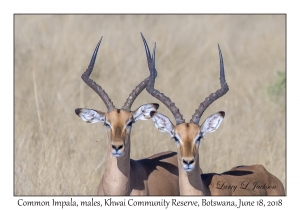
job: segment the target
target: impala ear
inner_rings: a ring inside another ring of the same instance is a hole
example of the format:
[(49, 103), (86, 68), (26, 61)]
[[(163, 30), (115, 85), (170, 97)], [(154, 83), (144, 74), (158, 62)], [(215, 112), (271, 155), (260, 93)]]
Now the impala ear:
[(160, 113), (156, 112), (152, 117), (152, 121), (153, 120), (156, 127), (159, 131), (163, 132), (167, 132), (172, 138), (174, 135), (174, 126), (170, 120), (169, 118), (164, 115)]
[(104, 122), (105, 118), (105, 113), (95, 110), (91, 109), (81, 108), (77, 108), (75, 111), (75, 113), (85, 121), (85, 122), (90, 123)]
[(200, 128), (203, 138), (207, 133), (214, 132), (219, 127), (222, 121), (225, 116), (225, 112), (221, 111), (220, 111), (206, 118), (206, 119), (202, 125), (201, 126), (201, 130)]
[(139, 107), (137, 110), (133, 111), (132, 112), (133, 116), (135, 120), (135, 121), (142, 120), (146, 120), (150, 119), (157, 110), (159, 108), (159, 104), (153, 103), (148, 103), (150, 104), (145, 104)]

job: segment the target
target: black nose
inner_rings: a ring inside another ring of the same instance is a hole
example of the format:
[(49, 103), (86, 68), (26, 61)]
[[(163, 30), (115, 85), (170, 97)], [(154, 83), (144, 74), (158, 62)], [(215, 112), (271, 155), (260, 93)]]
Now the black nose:
[(194, 159), (193, 159), (189, 161), (185, 160), (183, 160), (183, 163), (187, 165), (189, 165), (194, 163)]
[(123, 148), (123, 145), (119, 145), (119, 146), (112, 145), (112, 148), (116, 150), (117, 151)]

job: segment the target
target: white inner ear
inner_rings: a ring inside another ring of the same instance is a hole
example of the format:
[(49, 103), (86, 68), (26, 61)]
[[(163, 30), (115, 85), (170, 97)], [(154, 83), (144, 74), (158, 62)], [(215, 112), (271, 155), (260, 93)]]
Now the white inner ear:
[(174, 135), (174, 126), (170, 120), (169, 119), (169, 118), (162, 114), (157, 112), (152, 118), (157, 129), (162, 132), (167, 132), (172, 138)]
[(92, 109), (88, 109), (82, 108), (79, 113), (78, 115), (86, 122), (91, 123), (104, 122), (105, 118), (105, 115), (103, 114), (101, 114), (96, 111)]
[(152, 104), (145, 104), (141, 106), (136, 110), (132, 112), (133, 114), (133, 118), (134, 116), (135, 121), (142, 120), (147, 120), (151, 118), (150, 112), (151, 113), (152, 111), (156, 112), (156, 109), (154, 105)]
[(223, 117), (218, 113), (216, 113), (208, 117), (202, 125), (201, 128), (201, 130), (203, 137), (208, 133), (213, 132), (219, 127), (223, 119)]

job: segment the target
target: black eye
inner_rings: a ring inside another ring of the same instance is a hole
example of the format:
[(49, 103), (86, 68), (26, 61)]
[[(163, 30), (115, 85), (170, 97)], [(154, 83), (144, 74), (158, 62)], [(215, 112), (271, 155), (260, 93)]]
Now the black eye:
[(132, 127), (133, 121), (131, 121), (131, 122), (127, 124), (127, 127)]
[(172, 138), (176, 141), (174, 142), (179, 142), (179, 139), (175, 136)]
[(196, 142), (200, 142), (200, 141), (203, 137), (201, 134), (196, 140)]
[(107, 126), (105, 127), (110, 128), (110, 125), (108, 123), (104, 122), (104, 126)]

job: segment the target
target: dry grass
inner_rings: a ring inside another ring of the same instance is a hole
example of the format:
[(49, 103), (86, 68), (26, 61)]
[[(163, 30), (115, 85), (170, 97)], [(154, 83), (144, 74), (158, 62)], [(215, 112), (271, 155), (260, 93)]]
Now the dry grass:
[[(226, 111), (226, 117), (218, 131), (207, 136), (201, 145), (200, 152), (201, 167), (204, 172), (222, 172), (237, 165), (262, 164), (285, 184), (286, 157), (285, 136), (286, 129), (285, 104), (272, 100), (268, 93), (268, 87), (276, 81), (277, 71), (285, 71), (285, 16), (239, 15), (92, 15), (41, 15), (16, 15), (15, 20), (15, 149), (15, 195), (94, 195), (102, 175), (106, 152), (107, 140), (104, 127), (100, 124), (87, 124), (75, 115), (74, 110), (79, 107), (93, 108), (105, 111), (105, 106), (99, 97), (79, 78), (87, 66), (93, 51), (100, 37), (104, 36), (93, 73), (91, 77), (101, 85), (110, 96), (117, 107), (121, 107), (132, 89), (149, 74), (143, 44), (139, 33), (143, 32), (151, 49), (157, 43), (156, 65), (158, 74), (155, 87), (170, 97), (180, 109), (185, 119), (189, 121), (194, 111), (207, 95), (219, 88), (219, 62), (217, 44), (220, 44), (224, 58), (226, 77), (230, 90), (227, 94), (209, 107), (204, 114), (201, 121), (214, 112), (221, 110)], [(175, 146), (167, 134), (158, 132), (151, 121), (142, 121), (135, 124), (131, 134), (132, 158), (139, 159), (164, 150), (175, 150)], [(133, 105), (132, 110), (145, 103), (158, 101), (144, 91)], [(162, 105), (159, 110), (173, 120), (172, 113)], [(285, 102), (285, 92), (280, 96)]]

